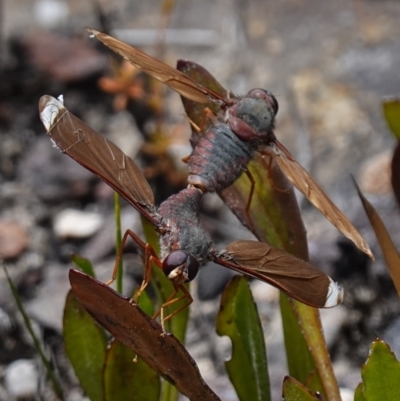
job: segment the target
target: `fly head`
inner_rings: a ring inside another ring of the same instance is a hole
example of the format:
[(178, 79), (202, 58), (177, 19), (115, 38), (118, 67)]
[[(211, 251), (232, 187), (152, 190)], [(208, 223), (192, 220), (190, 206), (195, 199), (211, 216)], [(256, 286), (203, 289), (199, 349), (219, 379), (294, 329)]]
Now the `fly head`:
[(227, 110), (227, 122), (238, 137), (244, 141), (249, 142), (267, 143), (271, 141), (275, 138), (273, 132), (275, 117), (279, 108), (277, 100), (269, 91), (262, 89), (253, 89), (233, 106)]
[(195, 257), (187, 252), (182, 250), (178, 250), (170, 253), (164, 260), (162, 266), (163, 271), (167, 278), (177, 284), (181, 284), (192, 281), (196, 276), (198, 272), (199, 268), (199, 264)]

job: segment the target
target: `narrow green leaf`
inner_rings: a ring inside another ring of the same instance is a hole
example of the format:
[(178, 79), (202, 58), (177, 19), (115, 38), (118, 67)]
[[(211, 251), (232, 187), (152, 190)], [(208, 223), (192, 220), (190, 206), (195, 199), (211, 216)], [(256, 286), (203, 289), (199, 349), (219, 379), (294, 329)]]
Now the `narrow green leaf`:
[(24, 323), (33, 341), (36, 351), (39, 355), (53, 386), (53, 390), (60, 399), (60, 400), (64, 400), (61, 386), (58, 381), (57, 377), (52, 367), (50, 362), (48, 361), (42, 348), (39, 340), (36, 336), (31, 324), (31, 322), (24, 308), (21, 300), (18, 294), (17, 290), (8, 273), (8, 271), (5, 265), (2, 266), (4, 270), (12, 293), (15, 300), (18, 308), (23, 317)]
[(140, 308), (149, 316), (152, 317), (154, 314), (154, 306), (153, 302), (145, 290), (141, 295), (141, 296), (138, 303)]
[(363, 384), (361, 382), (357, 387), (354, 396), (354, 401), (367, 401), (364, 396), (362, 392), (363, 388)]
[(361, 392), (366, 401), (400, 400), (400, 363), (388, 345), (383, 340), (377, 340), (372, 343), (369, 356), (361, 371), (363, 382), (363, 387)]
[(85, 309), (78, 301), (74, 293), (70, 291), (67, 296), (64, 312), (63, 323), (63, 329), (65, 349), (69, 359), (80, 382), (82, 387), (87, 394), (91, 401), (104, 401), (102, 372), (105, 359), (105, 354), (107, 345), (105, 333), (103, 329), (97, 325), (93, 319)]
[[(337, 381), (334, 374), (323, 331), (318, 309), (313, 308), (289, 298), (293, 310), (298, 320), (306, 342), (309, 347), (312, 356), (323, 387), (321, 389), (315, 388), (328, 400), (340, 400), (340, 393)], [(313, 384), (319, 383), (317, 380), (312, 380)], [(310, 378), (303, 384), (307, 385)]]
[(270, 400), (270, 388), (265, 344), (263, 332), (256, 305), (254, 301), (247, 281), (244, 277), (236, 276), (230, 282), (224, 292), (221, 302), (221, 308), (217, 320), (217, 333), (221, 336), (225, 335), (230, 337), (232, 342), (232, 359), (226, 362), (226, 368), (230, 379), (241, 401), (248, 400), (252, 400), (265, 401)]
[(306, 383), (308, 378), (316, 368), (312, 357), (307, 346), (304, 336), (301, 331), (297, 329), (298, 325), (298, 320), (289, 302), (288, 298), (285, 294), (281, 293), (280, 300), (280, 304), (283, 322), (284, 337), (289, 373), (292, 377), (304, 384)]
[(306, 387), (292, 377), (286, 376), (283, 382), (282, 396), (285, 401), (318, 401), (318, 398)]
[(160, 394), (160, 380), (157, 373), (153, 370), (139, 357), (135, 363), (134, 359), (137, 355), (129, 348), (117, 340), (113, 340), (107, 351), (104, 372), (105, 401), (158, 401)]
[(72, 254), (71, 259), (77, 268), (94, 278), (95, 278), (95, 274), (92, 263), (87, 259), (76, 254)]
[(321, 379), (318, 373), (317, 369), (315, 369), (307, 379), (305, 384), (308, 389), (314, 393), (319, 393), (326, 401), (328, 398), (324, 389), (323, 386)]
[(384, 100), (382, 104), (383, 106), (383, 110), (386, 121), (395, 137), (400, 140), (400, 98), (390, 98)]

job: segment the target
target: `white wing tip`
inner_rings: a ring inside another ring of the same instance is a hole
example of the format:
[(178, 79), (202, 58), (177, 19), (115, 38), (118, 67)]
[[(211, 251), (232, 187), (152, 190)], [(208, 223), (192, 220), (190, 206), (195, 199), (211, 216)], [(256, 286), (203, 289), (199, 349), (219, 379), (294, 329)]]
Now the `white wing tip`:
[(63, 95), (59, 95), (58, 99), (48, 95), (45, 95), (40, 98), (39, 105), (39, 111), (41, 120), (47, 131), (50, 131), (60, 111), (64, 108), (63, 103)]
[(344, 293), (343, 288), (342, 286), (330, 279), (330, 283), (324, 308), (329, 308), (334, 307), (340, 304), (343, 300)]

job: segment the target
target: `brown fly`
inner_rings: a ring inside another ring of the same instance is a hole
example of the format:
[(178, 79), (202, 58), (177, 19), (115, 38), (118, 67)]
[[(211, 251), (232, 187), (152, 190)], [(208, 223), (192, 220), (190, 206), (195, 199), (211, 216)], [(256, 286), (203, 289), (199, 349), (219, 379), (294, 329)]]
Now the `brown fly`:
[(370, 248), (357, 230), (341, 211), (333, 203), (303, 167), (299, 165), (289, 152), (274, 136), (274, 120), (278, 110), (278, 102), (269, 91), (262, 89), (253, 89), (241, 98), (230, 93), (225, 97), (203, 86), (184, 73), (110, 36), (89, 28), (88, 31), (135, 66), (168, 86), (189, 100), (207, 104), (211, 102), (217, 105), (223, 115), (214, 116), (212, 127), (202, 134), (188, 162), (189, 172), (188, 183), (206, 192), (218, 192), (228, 187), (244, 172), (249, 176), (252, 186), (246, 208), (246, 214), (250, 205), (255, 182), (245, 168), (256, 152), (271, 158), (271, 149), (281, 170), (297, 189), (301, 191), (315, 207), (319, 209), (331, 223), (335, 226), (346, 236), (353, 241), (358, 248), (373, 258)]
[[(66, 109), (61, 98), (57, 99), (47, 95), (41, 98), (39, 104), (40, 117), (53, 143), (56, 147), (102, 179), (123, 197), (137, 210), (154, 225), (159, 234), (161, 256), (158, 257), (152, 247), (144, 242), (131, 229), (125, 232), (110, 282), (114, 282), (125, 242), (130, 236), (143, 252), (145, 265), (144, 276), (139, 292), (143, 291), (150, 281), (152, 264), (160, 267), (173, 284), (175, 290), (161, 309), (185, 297), (189, 301), (185, 307), (193, 301), (183, 284), (195, 278), (200, 267), (210, 261), (273, 285), (292, 297), (308, 305), (320, 308), (333, 307), (341, 302), (343, 295), (342, 288), (327, 276), (308, 263), (270, 245), (264, 242), (252, 241), (236, 241), (228, 245), (225, 250), (219, 251), (214, 248), (209, 234), (202, 228), (199, 218), (199, 208), (203, 193), (199, 188), (191, 186), (170, 197), (157, 208), (154, 205), (154, 198), (150, 186), (135, 163), (114, 144), (97, 133)], [(184, 293), (182, 297), (175, 297), (179, 289)], [(183, 308), (180, 308), (162, 320), (167, 319)]]

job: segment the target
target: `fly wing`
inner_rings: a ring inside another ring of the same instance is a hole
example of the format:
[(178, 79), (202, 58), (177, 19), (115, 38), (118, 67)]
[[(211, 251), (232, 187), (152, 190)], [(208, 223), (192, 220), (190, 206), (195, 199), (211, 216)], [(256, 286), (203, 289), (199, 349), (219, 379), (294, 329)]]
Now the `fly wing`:
[(224, 98), (211, 90), (207, 89), (185, 74), (168, 65), (121, 41), (91, 28), (86, 29), (95, 36), (108, 47), (119, 54), (137, 68), (143, 71), (163, 83), (167, 85), (181, 95), (191, 100), (201, 103), (207, 103), (211, 100), (224, 102)]
[(55, 146), (75, 160), (84, 167), (98, 176), (108, 184), (149, 220), (156, 224), (153, 192), (144, 176), (132, 159), (123, 153), (115, 144), (98, 134), (66, 109), (62, 102), (46, 94), (39, 100), (39, 111), (41, 120)]
[(343, 291), (342, 287), (333, 281), (330, 277), (318, 270), (310, 264), (288, 253), (273, 247), (264, 242), (245, 240), (240, 241), (236, 241), (228, 245), (225, 253), (213, 258), (215, 262), (238, 272), (258, 279), (268, 283), (276, 287), (291, 297), (301, 302), (316, 308), (328, 308), (333, 307), (341, 303), (343, 298)]
[(374, 257), (370, 248), (359, 232), (348, 219), (336, 206), (314, 180), (311, 176), (301, 165), (297, 163), (286, 149), (280, 144), (276, 144), (272, 146), (276, 155), (276, 160), (280, 168), (284, 174), (300, 192), (302, 192), (313, 205), (338, 229), (355, 244), (358, 248), (369, 256), (374, 260)]

